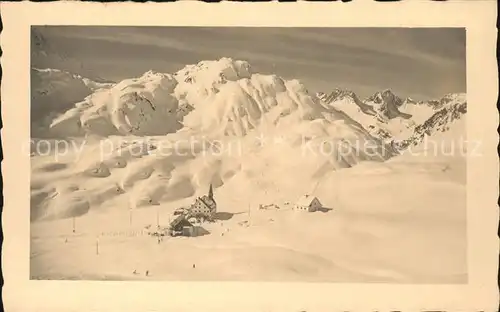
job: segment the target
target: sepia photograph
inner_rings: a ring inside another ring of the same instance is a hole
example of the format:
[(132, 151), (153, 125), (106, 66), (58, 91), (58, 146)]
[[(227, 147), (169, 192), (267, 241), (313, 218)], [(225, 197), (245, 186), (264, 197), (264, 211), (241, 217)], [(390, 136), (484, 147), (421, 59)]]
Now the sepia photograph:
[(174, 3), (83, 3), (78, 1), (2, 3), (1, 64), (2, 171), (3, 191), (2, 293), (7, 311), (157, 312), (162, 311), (190, 312), (479, 311), (492, 312), (498, 310), (499, 209), (498, 109), (495, 8), (493, 0), (463, 1), (338, 2), (252, 3), (182, 1)]
[(199, 280), (426, 283), (438, 284), (467, 283), (466, 152), (475, 153), (475, 146), (466, 139), (466, 41), (464, 28), (377, 28), (155, 27), (31, 26), (31, 137), (30, 278), (35, 279), (119, 280)]

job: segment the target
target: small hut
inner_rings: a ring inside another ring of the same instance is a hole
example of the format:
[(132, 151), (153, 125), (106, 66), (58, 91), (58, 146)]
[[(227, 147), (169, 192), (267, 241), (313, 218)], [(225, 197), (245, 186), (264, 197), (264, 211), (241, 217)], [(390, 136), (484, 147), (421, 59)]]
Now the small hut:
[(170, 232), (172, 236), (182, 235), (185, 236), (194, 236), (194, 225), (186, 219), (185, 215), (178, 215), (170, 224)]
[(314, 212), (320, 210), (322, 206), (321, 202), (319, 201), (317, 197), (309, 195), (310, 194), (306, 194), (300, 198), (297, 202), (294, 208), (297, 210), (305, 211), (310, 212)]

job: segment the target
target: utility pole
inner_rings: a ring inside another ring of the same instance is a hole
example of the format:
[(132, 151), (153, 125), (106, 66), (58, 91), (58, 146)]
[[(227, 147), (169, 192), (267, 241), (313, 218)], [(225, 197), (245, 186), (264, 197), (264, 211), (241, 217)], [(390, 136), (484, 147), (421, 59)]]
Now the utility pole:
[(132, 209), (130, 206), (129, 211), (129, 221), (131, 227), (132, 225)]
[(76, 219), (74, 215), (72, 218), (72, 224), (73, 230), (72, 230), (74, 234), (76, 231)]
[(248, 222), (250, 225), (251, 221), (251, 205), (249, 202), (248, 207), (248, 214), (249, 218)]
[(135, 206), (135, 205), (132, 204), (132, 200), (130, 196), (129, 196), (128, 200), (129, 212), (129, 223), (131, 227), (132, 225), (132, 211)]
[(157, 213), (157, 228), (159, 229), (160, 228), (159, 217), (159, 209), (158, 206), (156, 211)]

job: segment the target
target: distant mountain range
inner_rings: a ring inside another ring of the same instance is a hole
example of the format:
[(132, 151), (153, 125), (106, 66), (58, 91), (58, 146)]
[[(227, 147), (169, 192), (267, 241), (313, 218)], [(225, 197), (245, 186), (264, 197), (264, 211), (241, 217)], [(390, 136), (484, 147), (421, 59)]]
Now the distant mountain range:
[(336, 89), (330, 93), (317, 93), (318, 97), (323, 103), (343, 112), (356, 121), (372, 135), (386, 142), (392, 143), (399, 149), (403, 149), (411, 145), (418, 145), (426, 135), (430, 135), (437, 131), (446, 131), (450, 124), (464, 116), (467, 110), (467, 102), (465, 93), (448, 94), (437, 100), (423, 101), (416, 101), (410, 98), (403, 99), (388, 89), (381, 92), (377, 92), (363, 101), (359, 99), (355, 93), (349, 90)]

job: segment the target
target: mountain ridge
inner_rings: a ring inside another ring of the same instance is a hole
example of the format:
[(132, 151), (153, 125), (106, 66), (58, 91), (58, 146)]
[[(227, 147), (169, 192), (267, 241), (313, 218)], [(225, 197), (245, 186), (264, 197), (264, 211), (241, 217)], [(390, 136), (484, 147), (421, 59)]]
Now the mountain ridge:
[(408, 97), (403, 99), (388, 88), (377, 92), (362, 101), (352, 90), (336, 88), (330, 93), (309, 94), (307, 88), (298, 80), (286, 80), (276, 75), (266, 75), (255, 73), (248, 62), (223, 57), (217, 60), (206, 60), (188, 65), (171, 74), (150, 70), (136, 78), (126, 79), (116, 83), (99, 83), (78, 75), (55, 69), (31, 69), (38, 73), (65, 74), (82, 81), (88, 90), (85, 97), (51, 121), (50, 132), (61, 135), (80, 136), (95, 134), (99, 136), (116, 135), (165, 135), (186, 128), (201, 131), (220, 128), (221, 135), (244, 135), (264, 123), (279, 124), (282, 117), (297, 113), (297, 118), (323, 118), (325, 114), (337, 114), (341, 112), (353, 122), (357, 123), (373, 137), (387, 144), (397, 141), (409, 140), (415, 128), (424, 123), (440, 109), (455, 102), (465, 102), (465, 94), (459, 93), (445, 94), (440, 100), (418, 101)]
[(418, 141), (416, 137), (412, 140), (411, 135), (419, 136), (414, 131), (415, 127), (421, 129), (426, 122), (431, 118), (441, 109), (448, 107), (457, 103), (466, 105), (466, 97), (464, 93), (454, 93), (446, 94), (440, 99), (425, 101), (417, 101), (408, 97), (403, 99), (395, 94), (389, 89), (379, 91), (368, 97), (364, 101), (360, 101), (354, 92), (347, 90), (334, 89), (330, 94), (320, 92), (317, 95), (324, 103), (343, 111), (353, 119), (359, 121), (372, 135), (388, 142), (409, 140)]
[[(278, 76), (254, 73), (248, 63), (224, 58), (220, 60), (189, 65), (173, 74), (148, 71), (139, 77), (121, 81), (108, 88), (98, 89), (54, 120), (51, 125), (51, 131), (70, 137), (88, 138), (82, 152), (75, 151), (64, 160), (59, 159), (57, 166), (42, 162), (33, 169), (38, 173), (32, 183), (45, 185), (32, 193), (32, 207), (41, 218), (84, 213), (93, 205), (102, 205), (104, 196), (109, 203), (127, 196), (131, 207), (142, 207), (188, 198), (206, 190), (206, 185), (212, 183), (217, 188), (229, 183), (267, 182), (264, 174), (282, 178), (269, 178), (269, 188), (288, 188), (290, 179), (281, 171), (287, 168), (300, 168), (303, 178), (318, 179), (329, 172), (352, 167), (364, 161), (382, 162), (397, 154), (392, 147), (372, 135), (355, 120), (344, 113), (324, 104), (298, 80), (285, 80)], [(44, 180), (44, 172), (58, 167), (66, 177), (54, 182)], [(80, 185), (89, 200), (64, 187), (71, 182)], [(68, 204), (61, 208), (57, 203), (61, 195)], [(54, 161), (49, 155), (43, 161)], [(142, 142), (129, 142), (138, 137)], [(251, 187), (259, 189), (263, 187), (259, 184)], [(184, 104), (190, 108), (181, 111)], [(32, 159), (40, 158), (35, 154)]]

